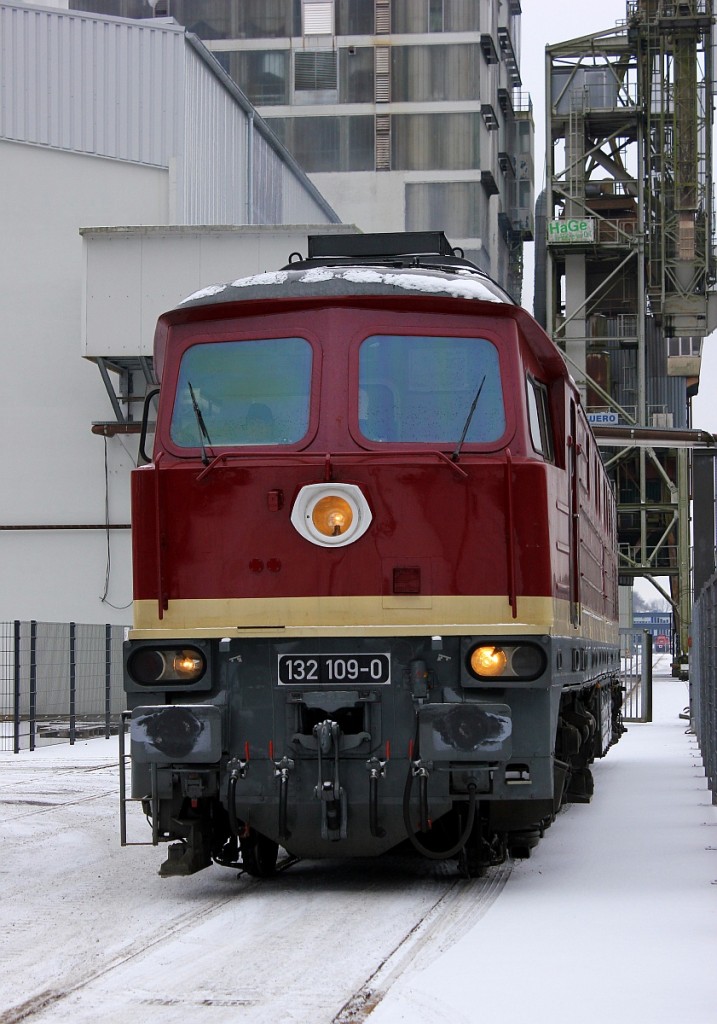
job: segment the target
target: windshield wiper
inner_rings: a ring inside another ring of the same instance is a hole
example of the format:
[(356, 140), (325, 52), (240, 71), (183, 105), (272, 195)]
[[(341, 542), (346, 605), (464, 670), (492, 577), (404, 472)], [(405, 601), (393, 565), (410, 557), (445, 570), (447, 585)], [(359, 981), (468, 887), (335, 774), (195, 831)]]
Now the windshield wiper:
[(199, 430), (200, 437), (201, 457), (202, 462), (205, 466), (208, 465), (209, 461), (205, 445), (205, 438), (208, 445), (212, 444), (202, 413), (197, 402), (191, 382), (188, 381), (188, 388), (190, 393), (191, 401)]
[(460, 440), (451, 456), (451, 460), (457, 463), (468, 431), (482, 390), (486, 379), (486, 375), (484, 375), (478, 388), (469, 411)]

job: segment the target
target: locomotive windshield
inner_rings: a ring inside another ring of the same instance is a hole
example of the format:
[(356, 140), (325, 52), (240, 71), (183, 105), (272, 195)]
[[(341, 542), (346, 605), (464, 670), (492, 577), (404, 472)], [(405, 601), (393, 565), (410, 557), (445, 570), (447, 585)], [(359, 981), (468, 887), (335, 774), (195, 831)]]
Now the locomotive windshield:
[(311, 346), (304, 338), (285, 338), (198, 344), (189, 348), (182, 357), (171, 425), (171, 437), (178, 446), (195, 447), (204, 443), (218, 446), (295, 444), (308, 430), (312, 357)]
[(492, 343), (482, 338), (375, 335), (364, 340), (359, 351), (359, 428), (367, 439), (379, 442), (457, 443), (463, 433), (473, 402), (480, 388), (480, 395), (469, 423), (465, 438), (465, 443), (487, 443), (496, 441), (504, 435), (506, 424), (498, 352)]

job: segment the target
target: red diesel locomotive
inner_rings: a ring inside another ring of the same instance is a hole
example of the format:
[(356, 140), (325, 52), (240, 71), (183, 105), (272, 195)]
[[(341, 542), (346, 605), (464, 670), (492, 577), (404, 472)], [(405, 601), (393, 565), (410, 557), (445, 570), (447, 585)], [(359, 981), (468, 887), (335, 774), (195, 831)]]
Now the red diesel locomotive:
[(467, 875), (530, 849), (565, 800), (588, 800), (593, 789), (590, 766), (621, 734), (614, 501), (595, 443), (561, 354), (534, 320), (480, 271), (452, 251), (441, 233), (405, 235), (335, 235), (310, 237), (308, 260), (198, 293), (158, 320), (154, 367), (161, 382), (153, 456), (132, 474), (134, 625), (125, 649), (125, 684), (131, 716), (132, 796), (143, 800), (156, 842), (171, 841), (161, 874), (188, 874), (217, 861), (262, 876), (275, 870), (279, 846), (295, 857), (376, 856), (408, 843), (430, 858), (457, 857)]

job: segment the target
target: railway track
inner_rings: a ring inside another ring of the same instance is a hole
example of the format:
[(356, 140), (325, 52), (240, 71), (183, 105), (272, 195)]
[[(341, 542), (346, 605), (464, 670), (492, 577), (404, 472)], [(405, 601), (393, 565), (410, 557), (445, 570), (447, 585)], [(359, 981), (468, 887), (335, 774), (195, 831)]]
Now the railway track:
[[(450, 876), (448, 866), (427, 866), (413, 860), (390, 865), (300, 863), (270, 882), (241, 877), (217, 888), (217, 874), (211, 892), (191, 895), (183, 889), (170, 909), (172, 916), (150, 928), (151, 904), (132, 939), (115, 956), (87, 957), (84, 967), (63, 982), (60, 971), (54, 984), (39, 988), (22, 1001), (0, 1012), (0, 1024), (66, 1021), (70, 1016), (76, 1024), (96, 1020), (97, 1006), (103, 1006), (103, 1022), (119, 1022), (138, 1009), (152, 1022), (170, 1021), (181, 1011), (191, 1011), (194, 1022), (215, 1021), (220, 1008), (241, 1007), (243, 1024), (267, 1024), (271, 1021), (361, 1024), (402, 974), (430, 962), (476, 923), (497, 898), (511, 873), (508, 865), (495, 869), (484, 878), (468, 880)], [(217, 935), (247, 936), (251, 941), (241, 942), (241, 965), (236, 942), (217, 943)], [(340, 949), (347, 917), (352, 923), (351, 951)], [(326, 988), (327, 965), (333, 955), (330, 990)], [(168, 883), (154, 880), (153, 885), (163, 890)], [(186, 949), (192, 949), (190, 970)]]
[(500, 894), (511, 872), (511, 863), (505, 863), (480, 879), (456, 879), (429, 911), (378, 966), (366, 981), (350, 998), (332, 1020), (331, 1024), (362, 1024), (384, 997), (394, 983), (407, 969), (418, 970), (449, 948), (483, 916)]
[(455, 875), (455, 863), (424, 862), (416, 857), (297, 863), (264, 882), (217, 867), (188, 879), (161, 880), (155, 875), (163, 853), (151, 847), (119, 848), (117, 829), (117, 764), (108, 760), (73, 764), (56, 759), (6, 763), (0, 788), (0, 871), (7, 914), (0, 940), (4, 979), (0, 991), (0, 1024), (96, 1023), (100, 1006), (103, 1024), (121, 1024), (131, 1013), (156, 1024), (173, 1024), (181, 1012), (191, 1012), (194, 1024), (232, 1020), (239, 1007), (243, 1024), (306, 1024), (360, 1024), (402, 975), (430, 962), (477, 922), (499, 895), (510, 874), (509, 864), (491, 871), (485, 878), (466, 880)]

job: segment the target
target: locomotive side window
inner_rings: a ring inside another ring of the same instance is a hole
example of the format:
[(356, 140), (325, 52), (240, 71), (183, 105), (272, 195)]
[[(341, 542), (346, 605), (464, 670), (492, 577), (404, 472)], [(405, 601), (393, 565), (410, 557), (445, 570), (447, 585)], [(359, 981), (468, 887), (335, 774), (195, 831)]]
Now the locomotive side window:
[(197, 344), (187, 349), (182, 358), (171, 424), (171, 436), (176, 445), (195, 448), (202, 443), (219, 446), (294, 444), (303, 438), (308, 430), (312, 360), (312, 348), (304, 338), (284, 338)]
[(552, 429), (550, 419), (548, 398), (546, 386), (528, 375), (526, 382), (530, 434), (533, 448), (548, 461), (553, 461)]
[(380, 442), (458, 443), (467, 424), (465, 443), (493, 443), (504, 435), (506, 424), (498, 352), (491, 342), (480, 338), (401, 335), (374, 335), (363, 340), (359, 352), (359, 429), (368, 440)]

